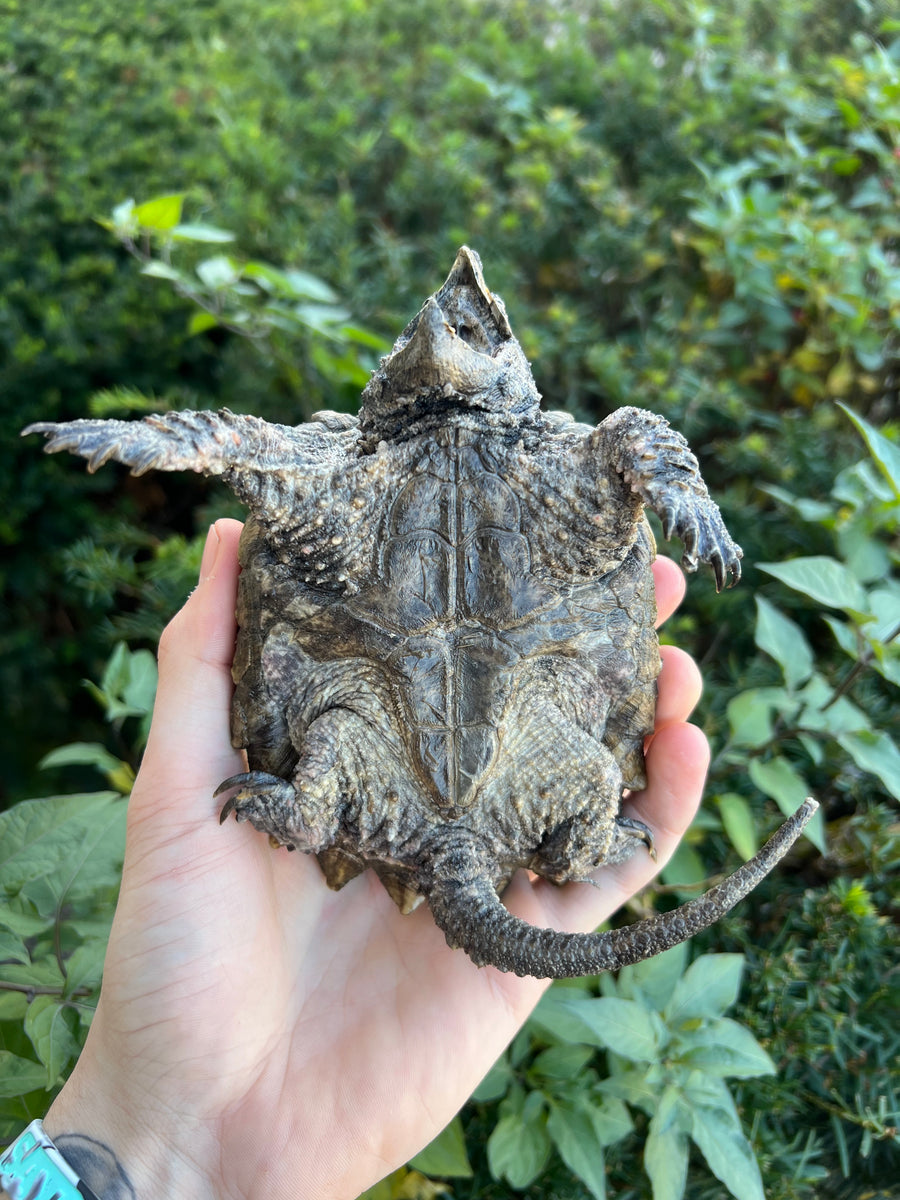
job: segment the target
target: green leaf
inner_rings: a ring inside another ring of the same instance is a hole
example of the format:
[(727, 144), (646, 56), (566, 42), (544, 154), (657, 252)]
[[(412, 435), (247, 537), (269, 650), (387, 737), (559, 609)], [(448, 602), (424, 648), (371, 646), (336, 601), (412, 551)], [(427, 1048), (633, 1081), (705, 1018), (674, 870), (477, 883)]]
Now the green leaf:
[(694, 1018), (718, 1017), (736, 1002), (739, 993), (744, 960), (744, 956), (740, 954), (706, 954), (696, 959), (678, 982), (664, 1015), (669, 1025), (674, 1027)]
[(571, 1007), (582, 1017), (593, 1033), (593, 1041), (632, 1061), (645, 1062), (655, 1061), (667, 1035), (665, 1027), (656, 1013), (636, 1001), (612, 997), (602, 997), (594, 999), (571, 1001)]
[(757, 1041), (749, 1029), (730, 1018), (722, 1017), (703, 1024), (699, 1029), (685, 1033), (679, 1039), (683, 1049), (679, 1055), (681, 1061), (692, 1067), (699, 1068), (709, 1075), (746, 1078), (776, 1073), (776, 1067), (770, 1056)]
[(900, 801), (900, 750), (886, 732), (859, 731), (840, 735), (836, 740), (851, 757), (858, 767), (877, 776), (891, 796)]
[(796, 712), (799, 705), (784, 688), (776, 687), (750, 689), (737, 695), (728, 703), (726, 711), (731, 731), (731, 740), (735, 745), (757, 747), (767, 744), (773, 737), (773, 712), (781, 713), (789, 718)]
[(757, 614), (755, 640), (758, 647), (773, 657), (783, 670), (788, 688), (792, 690), (809, 678), (814, 668), (814, 656), (801, 628), (762, 596), (756, 596)]
[(539, 1054), (532, 1065), (531, 1070), (535, 1075), (554, 1080), (567, 1080), (577, 1076), (594, 1056), (596, 1050), (591, 1046), (572, 1044), (565, 1044), (550, 1047)]
[(106, 951), (106, 939), (96, 938), (79, 945), (65, 962), (66, 982), (66, 992), (68, 996), (78, 989), (86, 987), (93, 988), (99, 986), (102, 974)]
[(591, 1045), (604, 1045), (597, 1039), (593, 1026), (576, 1005), (576, 1001), (588, 999), (587, 993), (564, 987), (554, 986), (544, 993), (528, 1022), (537, 1026), (561, 1041)]
[(586, 1186), (595, 1200), (605, 1200), (606, 1194), (605, 1179), (605, 1167), (602, 1136), (595, 1121), (591, 1105), (585, 1098), (582, 1102), (571, 1105), (551, 1105), (547, 1126), (548, 1132), (562, 1159), (569, 1168)]
[[(755, 785), (774, 800), (786, 816), (791, 816), (810, 793), (804, 780), (784, 758), (777, 756), (765, 762), (758, 759), (749, 759), (748, 774)], [(805, 826), (804, 833), (822, 853), (826, 853), (826, 844), (823, 814), (820, 808)]]
[(679, 1091), (670, 1085), (663, 1094), (659, 1107), (652, 1117), (644, 1149), (644, 1167), (651, 1182), (654, 1200), (681, 1200), (686, 1184), (689, 1152), (688, 1139), (681, 1128), (682, 1101)]
[(21, 937), (14, 933), (0, 928), (0, 963), (16, 962), (22, 964), (30, 964), (31, 956)]
[(217, 255), (199, 262), (195, 269), (198, 276), (205, 286), (213, 290), (219, 290), (234, 284), (241, 276), (241, 267), (232, 259), (225, 255)]
[(745, 861), (753, 857), (759, 847), (752, 810), (745, 798), (737, 793), (727, 792), (716, 797), (724, 828), (733, 846)]
[(514, 1079), (514, 1075), (505, 1052), (493, 1066), (472, 1094), (471, 1099), (477, 1103), (482, 1103), (496, 1100), (504, 1096)]
[(283, 272), (292, 296), (298, 299), (306, 299), (328, 305), (336, 303), (338, 296), (330, 286), (319, 278), (301, 270), (289, 269)]
[(691, 1136), (701, 1151), (711, 1171), (725, 1186), (737, 1200), (765, 1200), (760, 1172), (752, 1148), (738, 1125), (733, 1124), (730, 1113), (718, 1108), (695, 1105), (693, 1109), (693, 1124)]
[(445, 1128), (430, 1144), (410, 1161), (410, 1165), (429, 1176), (446, 1177), (471, 1177), (473, 1173), (467, 1155), (463, 1127), (458, 1115)]
[(47, 1087), (47, 1068), (38, 1063), (18, 1056), (6, 1050), (0, 1050), (0, 1097), (11, 1099)]
[(838, 560), (825, 556), (809, 556), (778, 563), (757, 563), (758, 567), (792, 588), (829, 607), (842, 609), (862, 620), (870, 619), (868, 599), (864, 590), (850, 571)]
[(488, 1165), (495, 1180), (505, 1179), (513, 1188), (525, 1188), (533, 1182), (545, 1167), (551, 1152), (552, 1144), (543, 1121), (524, 1121), (520, 1115), (508, 1114), (501, 1118), (489, 1137), (487, 1144)]
[(64, 745), (51, 751), (42, 758), (38, 764), (41, 769), (73, 765), (86, 765), (93, 766), (104, 773), (116, 772), (122, 767), (122, 762), (106, 750), (101, 744), (77, 742)]
[(118, 820), (123, 830), (125, 806), (115, 792), (100, 792), (21, 802), (0, 815), (0, 889), (14, 895), (28, 882), (43, 877), (57, 878), (73, 860), (73, 848), (78, 848), (88, 838), (96, 834), (97, 824), (110, 820)]
[(625, 998), (636, 998), (634, 988), (638, 990), (658, 1012), (663, 1010), (686, 966), (689, 944), (683, 942), (636, 965), (623, 967), (618, 976), (618, 989)]
[(171, 235), (175, 240), (205, 243), (227, 243), (234, 240), (234, 234), (226, 230), (200, 223), (178, 223), (171, 231)]
[(161, 279), (172, 282), (180, 282), (184, 279), (182, 273), (167, 263), (158, 260), (154, 260), (146, 264), (141, 270), (141, 274), (149, 277)]
[(838, 407), (848, 416), (862, 435), (872, 456), (891, 488), (896, 498), (900, 501), (900, 448), (867, 422), (842, 403), (838, 403)]
[(34, 1046), (39, 1059), (45, 1066), (45, 1086), (49, 1088), (56, 1084), (63, 1070), (70, 1060), (77, 1056), (79, 1047), (67, 1019), (67, 1006), (59, 1002), (55, 997), (42, 995), (35, 998), (29, 1005), (24, 1025), (25, 1031)]
[(157, 232), (167, 232), (172, 230), (180, 223), (183, 202), (185, 197), (184, 192), (157, 197), (134, 207), (131, 214), (141, 227)]
[(188, 322), (187, 330), (188, 336), (194, 336), (220, 325), (218, 320), (212, 313), (201, 310), (192, 314)]

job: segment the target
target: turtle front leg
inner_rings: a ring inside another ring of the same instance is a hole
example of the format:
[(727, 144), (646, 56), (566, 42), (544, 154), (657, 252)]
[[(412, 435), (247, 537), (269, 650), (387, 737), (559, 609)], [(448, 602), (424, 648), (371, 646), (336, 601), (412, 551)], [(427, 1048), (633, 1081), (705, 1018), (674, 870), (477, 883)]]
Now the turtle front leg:
[(593, 431), (592, 440), (603, 461), (608, 462), (642, 500), (660, 516), (666, 539), (676, 534), (683, 542), (682, 564), (688, 572), (696, 570), (699, 561), (710, 564), (715, 574), (717, 591), (740, 580), (742, 551), (729, 535), (718, 507), (711, 498), (701, 476), (698, 462), (684, 438), (660, 416), (630, 406), (616, 411)]

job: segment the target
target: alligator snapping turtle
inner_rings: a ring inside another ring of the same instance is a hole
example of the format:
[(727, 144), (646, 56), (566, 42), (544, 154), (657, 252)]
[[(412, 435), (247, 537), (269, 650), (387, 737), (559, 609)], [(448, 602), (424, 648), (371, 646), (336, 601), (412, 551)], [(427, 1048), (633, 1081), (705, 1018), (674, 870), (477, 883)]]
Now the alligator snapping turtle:
[(730, 538), (687, 443), (659, 416), (626, 406), (592, 429), (562, 413), (542, 412), (530, 367), (511, 331), (503, 304), (485, 285), (479, 256), (463, 247), (446, 282), (410, 323), (364, 389), (359, 418), (324, 411), (297, 428), (223, 411), (170, 413), (137, 421), (93, 420), (34, 424), (24, 431), (48, 433), (47, 451), (69, 449), (87, 458), (91, 472), (112, 457), (139, 474), (153, 468), (221, 475), (251, 510), (242, 537), (232, 741), (247, 752), (250, 771), (225, 781), (216, 793), (232, 790), (221, 817), (233, 813), (284, 845), (314, 853), (333, 889), (371, 866), (403, 912), (425, 897), (451, 946), (462, 947), (477, 964), (539, 977), (582, 975), (642, 960), (705, 928), (747, 893), (788, 849), (816, 805), (809, 800), (753, 860), (709, 893), (667, 914), (604, 934), (564, 934), (531, 926), (507, 913), (498, 896), (516, 869), (524, 867), (556, 883), (586, 879), (599, 864), (622, 862), (642, 843), (652, 850), (651, 830), (619, 815), (622, 793), (645, 786), (643, 741), (653, 727), (659, 659), (651, 565), (656, 548), (642, 509), (648, 504), (683, 542), (685, 568), (710, 563), (719, 587), (739, 580), (741, 551)]

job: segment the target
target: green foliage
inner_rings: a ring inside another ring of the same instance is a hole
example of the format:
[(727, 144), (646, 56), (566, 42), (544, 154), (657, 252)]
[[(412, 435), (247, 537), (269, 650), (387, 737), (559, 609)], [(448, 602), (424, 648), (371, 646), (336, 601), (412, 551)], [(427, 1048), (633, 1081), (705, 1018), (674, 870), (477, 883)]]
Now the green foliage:
[(603, 977), (600, 997), (585, 984), (557, 984), (544, 996), (525, 1030), (495, 1066), (472, 1098), (476, 1104), (499, 1101), (498, 1119), (486, 1143), (490, 1174), (517, 1190), (527, 1189), (543, 1171), (554, 1152), (597, 1200), (607, 1197), (606, 1149), (633, 1138), (636, 1114), (645, 1131), (644, 1164), (655, 1200), (678, 1200), (685, 1194), (690, 1142), (697, 1146), (711, 1171), (738, 1200), (763, 1197), (761, 1177), (725, 1079), (774, 1074), (774, 1063), (745, 1026), (723, 1015), (737, 1000), (743, 961), (742, 955), (701, 955), (686, 970), (687, 948), (683, 945), (657, 958), (619, 972), (618, 982)]
[[(458, 1197), (553, 1196), (675, 1196), (685, 1160), (691, 1200), (720, 1200), (752, 1143), (768, 1200), (856, 1200), (896, 1182), (896, 912), (898, 756), (897, 401), (900, 34), (890, 0), (802, 0), (778, 7), (755, 0), (636, 0), (628, 4), (326, 0), (138, 2), (125, 25), (110, 0), (14, 0), (0, 31), (4, 94), (0, 131), (0, 390), (10, 432), (32, 420), (223, 405), (289, 422), (320, 407), (351, 408), (367, 367), (436, 285), (463, 240), (480, 250), (535, 368), (546, 403), (591, 420), (626, 402), (661, 410), (689, 439), (745, 553), (746, 585), (720, 598), (699, 578), (667, 633), (702, 659), (707, 690), (701, 720), (715, 747), (710, 799), (651, 900), (691, 893), (731, 850), (747, 859), (783, 809), (812, 790), (825, 817), (808, 844), (740, 910), (700, 943), (741, 951), (749, 966), (734, 1028), (752, 1031), (779, 1074), (714, 1076), (714, 1064), (763, 1063), (722, 1014), (729, 991), (720, 981), (717, 1010), (697, 1017), (695, 1043), (649, 975), (594, 994), (564, 986), (503, 1059), (458, 1122), (415, 1162), (372, 1190), (379, 1197), (435, 1194), (427, 1174), (444, 1174)], [(85, 688), (120, 639), (152, 641), (194, 583), (207, 520), (238, 509), (214, 486), (177, 477), (125, 480), (110, 467), (95, 477), (13, 441), (3, 447), (0, 685), (8, 702), (2, 753), (10, 793), (24, 796), (31, 766), (56, 745), (47, 765), (78, 788), (98, 770), (117, 793), (130, 786), (153, 683), (147, 651), (116, 650), (99, 687)], [(31, 970), (43, 980), (0, 991), (0, 1116), (7, 1130), (42, 1110), (85, 1032), (115, 887), (74, 888), (56, 908), (49, 873), (11, 894), (0, 867), (0, 981)], [(29, 801), (50, 830), (82, 815), (99, 828), (120, 800)], [(623, 1042), (613, 1051), (583, 1014), (610, 1000)], [(0, 836), (0, 861), (28, 831), (19, 816)], [(690, 1055), (698, 1057), (690, 1120), (684, 1106)], [(97, 880), (113, 878), (111, 833)]]

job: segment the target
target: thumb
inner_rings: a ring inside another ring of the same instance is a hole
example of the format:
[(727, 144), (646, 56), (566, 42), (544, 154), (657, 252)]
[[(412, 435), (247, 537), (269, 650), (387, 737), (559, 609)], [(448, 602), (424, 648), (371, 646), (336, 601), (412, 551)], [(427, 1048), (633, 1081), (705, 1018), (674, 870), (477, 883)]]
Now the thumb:
[(231, 666), (236, 631), (235, 602), (238, 573), (237, 546), (241, 528), (239, 521), (222, 519), (209, 528), (198, 586), (163, 632), (159, 647), (159, 682), (147, 747), (132, 797), (131, 816), (137, 824), (146, 815), (163, 838), (176, 832), (172, 822), (181, 827), (207, 821), (216, 806), (211, 794), (222, 779), (242, 769), (241, 759), (230, 743), (229, 714), (232, 691)]

